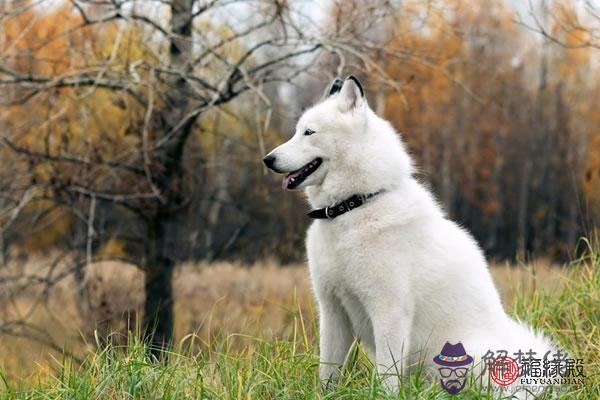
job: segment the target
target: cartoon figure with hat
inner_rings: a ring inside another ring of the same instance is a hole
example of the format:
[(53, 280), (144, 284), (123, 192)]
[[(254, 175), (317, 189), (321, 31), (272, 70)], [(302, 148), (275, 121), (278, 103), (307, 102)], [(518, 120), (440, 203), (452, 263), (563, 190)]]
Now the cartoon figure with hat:
[(473, 362), (473, 358), (467, 354), (461, 341), (453, 345), (446, 341), (439, 355), (434, 357), (433, 361), (440, 366), (438, 370), (440, 374), (440, 383), (443, 389), (452, 395), (456, 394), (462, 390), (466, 383), (466, 377), (468, 370), (468, 366)]

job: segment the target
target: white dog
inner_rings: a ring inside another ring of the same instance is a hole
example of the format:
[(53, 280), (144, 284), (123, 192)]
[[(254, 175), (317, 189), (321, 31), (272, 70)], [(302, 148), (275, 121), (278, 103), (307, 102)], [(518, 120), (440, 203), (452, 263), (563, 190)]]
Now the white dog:
[(481, 249), (469, 233), (447, 217), (430, 192), (413, 177), (413, 164), (397, 133), (389, 123), (375, 114), (368, 105), (361, 85), (355, 77), (351, 76), (343, 81), (336, 79), (322, 101), (302, 114), (292, 138), (269, 153), (263, 160), (275, 172), (288, 174), (283, 178), (283, 188), (289, 190), (304, 188), (313, 211), (309, 215), (316, 219), (307, 233), (307, 251), (312, 281), (320, 312), (320, 376), (324, 381), (336, 377), (354, 338), (358, 338), (373, 358), (379, 372), (393, 389), (397, 388), (399, 375), (412, 365), (424, 362), (430, 366), (446, 342), (463, 344), (476, 363), (488, 351), (506, 350), (510, 356), (521, 348), (523, 352), (534, 349), (541, 359), (552, 347), (550, 342), (508, 317), (504, 311)]

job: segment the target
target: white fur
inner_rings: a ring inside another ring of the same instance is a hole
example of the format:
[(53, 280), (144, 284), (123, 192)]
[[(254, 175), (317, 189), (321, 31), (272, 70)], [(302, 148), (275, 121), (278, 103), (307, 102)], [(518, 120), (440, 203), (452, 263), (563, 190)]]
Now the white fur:
[[(276, 167), (281, 173), (296, 170), (317, 157), (323, 157), (323, 164), (302, 184), (312, 208), (320, 208), (334, 204), (354, 194), (363, 194), (386, 190), (362, 206), (332, 220), (317, 220), (309, 227), (306, 244), (311, 277), (320, 313), (320, 376), (324, 381), (336, 376), (354, 338), (359, 338), (392, 389), (399, 383), (396, 374), (420, 362), (433, 367), (432, 359), (447, 341), (453, 344), (460, 341), (476, 361), (488, 350), (526, 351), (533, 348), (541, 358), (551, 347), (547, 340), (509, 318), (504, 311), (482, 251), (469, 233), (447, 217), (430, 192), (414, 178), (412, 162), (398, 135), (389, 123), (376, 115), (370, 108), (353, 81), (346, 80), (341, 92), (325, 99), (303, 114), (291, 139), (271, 152), (276, 158)], [(316, 132), (309, 136), (303, 135), (307, 127)]]

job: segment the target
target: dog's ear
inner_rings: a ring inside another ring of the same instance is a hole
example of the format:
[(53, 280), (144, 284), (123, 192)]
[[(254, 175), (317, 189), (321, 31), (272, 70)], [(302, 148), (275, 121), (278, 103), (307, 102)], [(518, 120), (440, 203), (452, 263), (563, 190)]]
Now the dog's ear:
[(351, 110), (362, 104), (364, 100), (364, 91), (362, 86), (359, 80), (355, 76), (351, 75), (345, 79), (341, 88), (339, 97), (340, 105), (340, 109), (343, 113)]
[(341, 79), (337, 78), (335, 79), (334, 79), (330, 85), (326, 90), (323, 97), (324, 99), (329, 97), (339, 92), (340, 92), (341, 89), (343, 85), (343, 81)]

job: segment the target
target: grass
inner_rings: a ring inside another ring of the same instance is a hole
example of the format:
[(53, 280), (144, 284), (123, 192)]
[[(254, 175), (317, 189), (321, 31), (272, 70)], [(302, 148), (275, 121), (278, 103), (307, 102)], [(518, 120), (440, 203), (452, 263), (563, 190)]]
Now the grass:
[[(340, 381), (334, 388), (323, 389), (318, 379), (318, 351), (314, 332), (316, 328), (313, 314), (299, 308), (289, 310), (288, 328), (285, 334), (262, 334), (256, 337), (215, 333), (207, 340), (201, 340), (199, 335), (185, 335), (170, 350), (164, 360), (157, 362), (151, 358), (147, 348), (132, 335), (126, 344), (109, 346), (100, 351), (90, 351), (80, 365), (67, 357), (57, 357), (40, 372), (25, 380), (13, 379), (0, 371), (0, 400), (17, 399), (322, 399), (427, 399), (431, 398), (448, 399), (490, 399), (495, 397), (485, 389), (473, 384), (454, 397), (442, 392), (438, 385), (418, 373), (403, 378), (400, 393), (393, 395), (386, 392), (371, 363), (358, 346), (352, 350)], [(511, 301), (513, 315), (532, 324), (557, 340), (575, 357), (585, 359), (586, 384), (560, 393), (548, 393), (545, 397), (568, 399), (600, 399), (600, 252), (594, 252), (569, 266), (566, 272), (560, 275), (560, 284), (531, 291), (514, 290)]]

